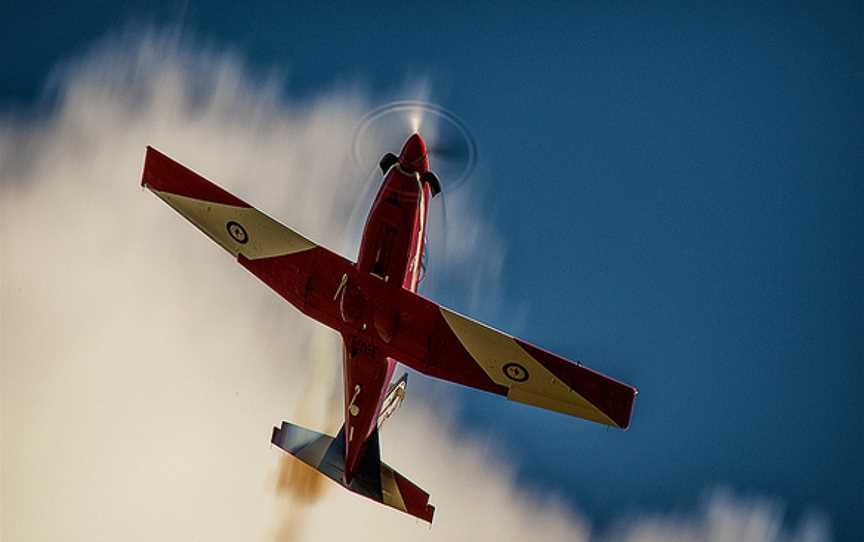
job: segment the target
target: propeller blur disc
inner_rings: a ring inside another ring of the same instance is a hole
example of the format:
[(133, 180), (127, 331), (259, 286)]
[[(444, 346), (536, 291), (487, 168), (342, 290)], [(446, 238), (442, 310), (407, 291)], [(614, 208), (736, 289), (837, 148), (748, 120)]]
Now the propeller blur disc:
[(386, 152), (398, 154), (406, 139), (413, 133), (420, 133), (426, 143), (431, 168), (437, 175), (445, 192), (454, 190), (463, 184), (473, 172), (477, 162), (477, 151), (475, 142), (464, 123), (453, 113), (438, 105), (420, 101), (396, 101), (378, 107), (363, 117), (353, 135), (352, 154), (357, 166), (366, 171), (375, 165)]

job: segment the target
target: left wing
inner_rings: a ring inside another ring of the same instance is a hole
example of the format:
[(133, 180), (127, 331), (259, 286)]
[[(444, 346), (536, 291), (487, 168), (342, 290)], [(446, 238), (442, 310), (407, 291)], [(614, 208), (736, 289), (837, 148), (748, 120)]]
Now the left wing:
[(585, 367), (580, 363), (575, 363), (443, 307), (407, 290), (402, 290), (397, 301), (401, 326), (389, 345), (393, 350), (388, 354), (403, 363), (425, 374), (504, 396), (508, 399), (623, 429), (629, 426), (636, 389)]

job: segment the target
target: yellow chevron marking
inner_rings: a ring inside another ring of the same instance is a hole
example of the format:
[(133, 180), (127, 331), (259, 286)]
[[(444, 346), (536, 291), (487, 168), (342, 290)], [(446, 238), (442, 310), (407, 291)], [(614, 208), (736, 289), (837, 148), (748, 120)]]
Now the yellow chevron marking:
[(257, 210), (249, 207), (240, 207), (211, 202), (151, 189), (160, 198), (176, 210), (212, 239), (235, 257), (241, 254), (248, 259), (252, 260), (291, 254), (314, 248), (316, 245), (296, 232), (290, 229)]
[(506, 397), (511, 400), (579, 417), (599, 423), (617, 427), (614, 421), (565, 383), (560, 380), (541, 363), (520, 346), (513, 337), (442, 307), (441, 312), (448, 324), (467, 351), (494, 383), (510, 388)]

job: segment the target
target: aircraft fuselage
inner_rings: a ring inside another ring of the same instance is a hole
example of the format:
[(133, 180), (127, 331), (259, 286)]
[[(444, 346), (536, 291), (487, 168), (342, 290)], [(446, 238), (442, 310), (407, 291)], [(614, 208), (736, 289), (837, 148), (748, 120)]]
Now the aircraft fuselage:
[[(388, 287), (416, 291), (421, 275), (430, 188), (420, 177), (428, 168), (424, 141), (416, 133), (406, 142), (398, 161), (389, 168), (373, 204), (365, 226), (356, 266), (360, 274), (373, 277)], [(374, 332), (381, 341), (388, 342), (400, 325), (398, 313), (367, 306), (369, 301), (357, 285), (347, 280), (339, 293), (340, 313), (346, 323), (360, 323), (360, 333), (343, 332), (345, 400), (345, 478), (350, 482), (366, 441), (375, 429), (381, 407), (397, 361), (367, 346), (366, 332)], [(372, 313), (371, 322), (365, 321)]]

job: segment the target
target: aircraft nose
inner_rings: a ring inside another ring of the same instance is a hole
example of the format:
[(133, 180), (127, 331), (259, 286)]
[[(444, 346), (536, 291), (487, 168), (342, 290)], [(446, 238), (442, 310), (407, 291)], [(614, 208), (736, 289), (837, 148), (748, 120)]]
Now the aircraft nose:
[(419, 173), (425, 172), (428, 168), (427, 150), (425, 142), (419, 133), (413, 133), (405, 143), (400, 154), (399, 161), (401, 166), (408, 171), (415, 171)]

